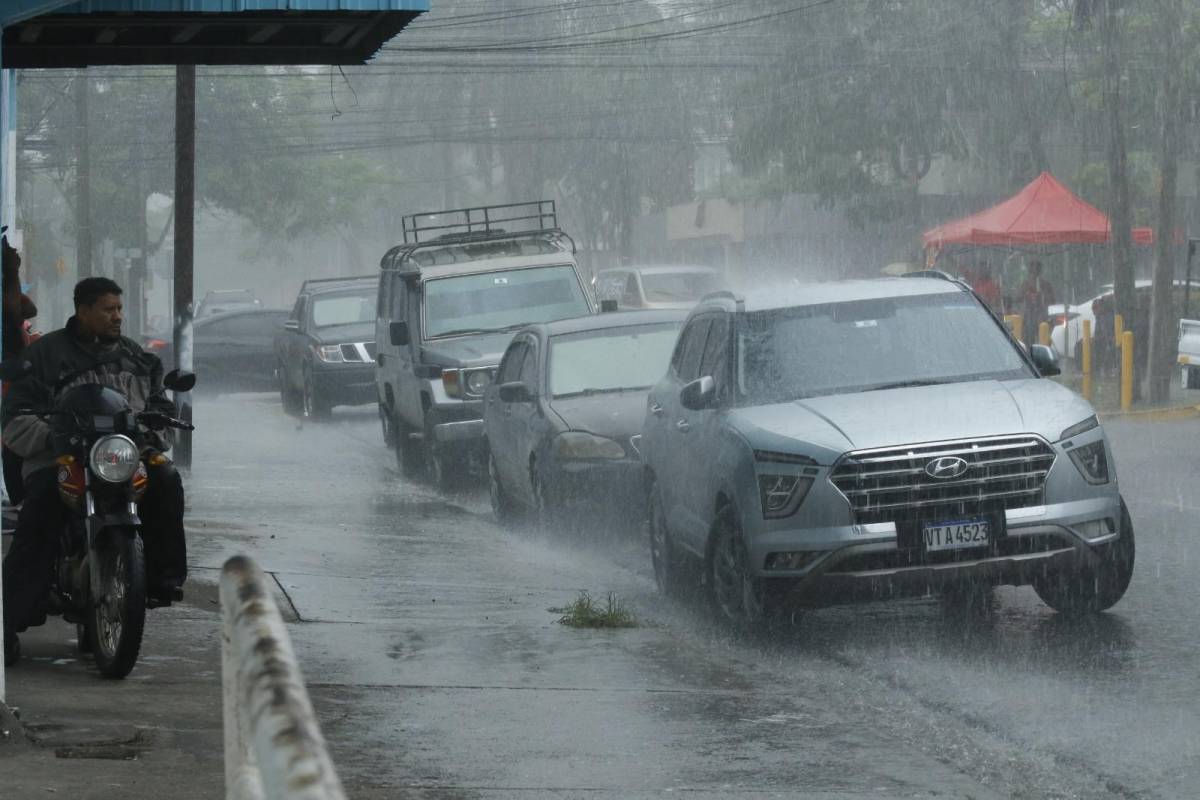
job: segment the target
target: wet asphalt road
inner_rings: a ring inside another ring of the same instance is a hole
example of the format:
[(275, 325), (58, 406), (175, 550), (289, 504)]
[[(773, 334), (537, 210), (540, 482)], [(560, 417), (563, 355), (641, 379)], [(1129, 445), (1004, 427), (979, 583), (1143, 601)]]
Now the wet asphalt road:
[[(1110, 423), (1121, 481), (1138, 533), (1138, 560), (1131, 590), (1112, 612), (1090, 620), (1067, 621), (1041, 605), (1031, 589), (1000, 589), (991, 616), (952, 614), (934, 600), (822, 610), (769, 639), (740, 637), (712, 624), (704, 610), (656, 594), (641, 533), (596, 528), (563, 537), (494, 526), (483, 490), (448, 498), (400, 479), (380, 439), (374, 408), (338, 409), (332, 422), (300, 427), (266, 395), (200, 400), (195, 471), (189, 485), (192, 563), (213, 569), (234, 552), (249, 552), (275, 574), (297, 616), (293, 638), (343, 779), (357, 797), (647, 797), (682, 791), (707, 796), (1195, 797), (1200, 780), (1200, 671), (1196, 666), (1200, 499), (1200, 419), (1163, 423)], [(551, 606), (569, 602), (579, 590), (616, 593), (630, 603), (642, 627), (619, 632), (578, 632), (557, 625)]]

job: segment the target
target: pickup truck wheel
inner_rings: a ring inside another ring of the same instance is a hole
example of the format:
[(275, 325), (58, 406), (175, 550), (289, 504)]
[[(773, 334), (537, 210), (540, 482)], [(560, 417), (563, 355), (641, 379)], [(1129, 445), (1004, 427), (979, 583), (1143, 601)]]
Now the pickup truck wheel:
[(787, 588), (778, 580), (767, 580), (753, 575), (741, 530), (732, 506), (726, 505), (718, 513), (711, 540), (707, 562), (707, 581), (711, 604), (720, 618), (738, 629), (752, 631), (765, 629), (779, 618)]
[(1033, 581), (1034, 590), (1045, 603), (1060, 613), (1081, 615), (1099, 613), (1112, 607), (1123, 597), (1131, 581), (1135, 560), (1136, 545), (1133, 525), (1125, 503), (1122, 498), (1120, 536), (1114, 541), (1096, 548), (1100, 563), (1074, 572), (1045, 576)]
[(327, 418), (331, 412), (331, 407), (316, 386), (310, 369), (305, 369), (303, 381), (302, 402), (303, 414), (305, 418), (312, 420)]
[(279, 389), (281, 405), (286, 415), (297, 416), (302, 413), (302, 403), (299, 394), (289, 385), (285, 368), (281, 364), (276, 367), (276, 373)]
[(380, 401), (378, 404), (378, 414), (380, 419), (382, 436), (385, 447), (392, 448), (395, 446), (395, 432), (393, 423), (391, 421), (391, 414), (387, 407)]

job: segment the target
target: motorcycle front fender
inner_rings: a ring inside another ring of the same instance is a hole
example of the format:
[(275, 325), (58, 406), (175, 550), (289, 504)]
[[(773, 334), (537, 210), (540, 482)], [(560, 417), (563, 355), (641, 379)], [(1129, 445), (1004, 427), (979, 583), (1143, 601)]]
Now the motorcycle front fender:
[(88, 575), (90, 590), (90, 597), (93, 601), (101, 595), (102, 572), (99, 565), (99, 553), (101, 548), (116, 544), (126, 537), (138, 536), (141, 524), (139, 516), (132, 511), (95, 515), (88, 520), (88, 554), (86, 571)]

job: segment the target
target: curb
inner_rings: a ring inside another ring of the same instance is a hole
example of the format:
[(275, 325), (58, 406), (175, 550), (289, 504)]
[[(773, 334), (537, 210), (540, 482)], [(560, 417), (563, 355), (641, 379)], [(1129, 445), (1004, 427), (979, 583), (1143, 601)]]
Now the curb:
[(1097, 415), (1102, 419), (1126, 419), (1131, 421), (1154, 422), (1161, 422), (1176, 421), (1200, 416), (1200, 403), (1179, 406), (1147, 409), (1135, 409), (1127, 412), (1117, 411), (1098, 411)]

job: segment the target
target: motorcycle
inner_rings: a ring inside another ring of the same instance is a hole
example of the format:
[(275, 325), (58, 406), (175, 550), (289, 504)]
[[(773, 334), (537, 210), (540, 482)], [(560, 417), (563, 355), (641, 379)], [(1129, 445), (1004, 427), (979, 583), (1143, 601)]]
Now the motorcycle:
[[(61, 614), (66, 621), (76, 623), (80, 652), (90, 651), (102, 677), (123, 679), (135, 666), (142, 642), (147, 604), (147, 580), (138, 504), (148, 486), (148, 469), (143, 457), (146, 430), (195, 429), (190, 423), (159, 412), (134, 412), (123, 394), (99, 384), (81, 384), (62, 391), (49, 411), (37, 414), (50, 422), (52, 446), (57, 454), (58, 494), (70, 512), (57, 545), (47, 614)], [(195, 375), (174, 370), (164, 378), (164, 388), (186, 393), (195, 385)], [(151, 463), (167, 457), (152, 452), (147, 458)]]

